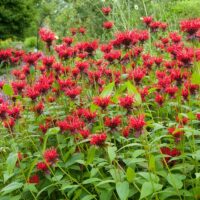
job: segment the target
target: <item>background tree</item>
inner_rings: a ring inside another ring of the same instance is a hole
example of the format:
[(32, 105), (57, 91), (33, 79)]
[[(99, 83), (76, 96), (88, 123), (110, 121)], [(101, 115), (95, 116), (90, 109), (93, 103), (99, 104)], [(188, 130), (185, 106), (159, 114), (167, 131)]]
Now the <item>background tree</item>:
[(35, 12), (36, 14), (35, 6), (36, 0), (25, 0), (27, 1), (21, 0), (1, 0), (0, 3), (0, 39), (12, 38), (14, 37), (18, 38), (22, 38), (24, 37), (27, 30), (32, 26), (31, 22), (35, 20)]

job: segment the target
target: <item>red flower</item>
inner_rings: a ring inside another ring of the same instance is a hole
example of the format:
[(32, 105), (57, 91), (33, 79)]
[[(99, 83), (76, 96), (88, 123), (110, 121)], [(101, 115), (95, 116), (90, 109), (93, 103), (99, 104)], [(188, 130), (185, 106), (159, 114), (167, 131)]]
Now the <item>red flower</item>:
[(77, 86), (78, 87), (69, 88), (65, 90), (65, 94), (71, 98), (71, 99), (75, 99), (79, 94), (80, 96), (81, 91), (82, 91), (81, 87)]
[(60, 128), (61, 132), (63, 132), (67, 130), (68, 130), (68, 122), (65, 120), (61, 121), (57, 121), (57, 123), (56, 123), (59, 128)]
[[(101, 51), (105, 53), (109, 53), (112, 49), (112, 45), (110, 44), (102, 44), (100, 50), (101, 48)], [(199, 50), (199, 52), (200, 52), (200, 51)]]
[(141, 134), (143, 129), (146, 124), (145, 120), (143, 119), (145, 118), (144, 115), (140, 115), (137, 117), (132, 117), (132, 115), (129, 119), (129, 126), (135, 130), (136, 131), (136, 135), (134, 136), (139, 137)]
[(80, 27), (79, 30), (79, 34), (80, 32), (83, 36), (86, 32), (86, 29), (84, 27)]
[(155, 102), (156, 102), (161, 106), (162, 106), (164, 101), (164, 97), (161, 95), (157, 93), (155, 98)]
[(105, 59), (111, 63), (115, 60), (119, 60), (121, 57), (121, 51), (119, 50), (112, 50), (108, 53), (105, 53), (104, 55), (104, 59)]
[(47, 163), (51, 165), (52, 164), (56, 163), (58, 160), (59, 155), (58, 155), (57, 151), (53, 146), (52, 148), (46, 149), (46, 151), (44, 153), (44, 158)]
[(91, 136), (90, 143), (92, 145), (96, 145), (100, 146), (101, 145), (106, 141), (107, 135), (104, 133), (100, 133), (102, 134), (96, 134)]
[(95, 104), (103, 109), (107, 109), (106, 108), (111, 102), (109, 95), (108, 97), (95, 97), (94, 100), (94, 104)]
[(109, 21), (107, 21), (103, 23), (103, 27), (106, 29), (111, 29), (113, 26), (114, 25), (113, 22)]
[(134, 97), (129, 95), (127, 95), (124, 97), (119, 98), (119, 102), (120, 106), (121, 106), (129, 110), (130, 109), (131, 109), (133, 104), (135, 101)]
[(104, 122), (105, 126), (109, 127), (109, 128), (113, 129), (117, 128), (117, 125), (118, 127), (121, 123), (121, 117), (119, 116), (117, 116), (112, 118), (106, 117)]
[(33, 100), (37, 100), (35, 99), (40, 95), (39, 91), (35, 88), (28, 87), (26, 90), (26, 94), (25, 95)]
[(171, 158), (179, 156), (181, 153), (178, 149), (175, 148), (171, 149), (168, 147), (161, 147), (160, 150), (162, 154), (167, 155), (164, 157), (164, 161), (165, 159), (164, 165), (166, 161), (166, 165), (167, 164), (171, 166), (172, 166), (174, 165), (176, 161), (170, 161)]
[(42, 113), (44, 109), (44, 105), (43, 102), (39, 102), (39, 103), (35, 105), (34, 110), (36, 113), (41, 114)]
[(170, 96), (170, 97), (174, 98), (175, 97), (175, 93), (178, 91), (178, 87), (176, 86), (168, 86), (165, 90), (165, 92), (169, 94)]
[(153, 20), (154, 19), (150, 16), (146, 16), (148, 17), (143, 17), (143, 22), (148, 26)]
[(104, 7), (103, 6), (102, 11), (104, 14), (104, 15), (108, 15), (111, 11), (111, 8), (109, 7)]
[(19, 118), (20, 114), (20, 109), (21, 111), (20, 107), (15, 106), (13, 107), (10, 109), (9, 108), (8, 114), (9, 112), (9, 116), (13, 117), (15, 119)]
[(28, 183), (35, 184), (39, 184), (39, 180), (40, 182), (39, 177), (36, 173), (35, 175), (33, 175), (28, 179)]
[(200, 122), (200, 113), (197, 113), (196, 116), (197, 120), (199, 120)]
[(180, 42), (182, 38), (181, 35), (180, 35), (176, 32), (171, 32), (170, 31), (169, 36), (172, 41), (172, 42), (177, 43), (179, 43)]
[(37, 165), (37, 169), (43, 171), (43, 172), (47, 172), (48, 171), (48, 167), (46, 163), (44, 162), (38, 162)]
[(45, 65), (47, 69), (50, 69), (55, 61), (55, 57), (54, 56), (51, 56), (47, 57), (43, 57), (42, 60), (44, 67)]
[(11, 129), (12, 130), (15, 124), (15, 120), (13, 118), (9, 118), (3, 121), (3, 126), (8, 129)]
[(139, 90), (139, 92), (141, 96), (143, 103), (145, 101), (145, 97), (149, 94), (148, 88), (146, 87), (144, 88)]
[(48, 48), (51, 48), (49, 47), (53, 44), (52, 43), (56, 38), (55, 34), (51, 31), (44, 28), (41, 28), (39, 32), (39, 34), (41, 38), (44, 42), (46, 42)]
[(142, 79), (145, 75), (145, 71), (143, 69), (139, 68), (135, 68), (133, 71), (134, 82), (135, 80), (136, 84), (139, 84)]
[(130, 127), (128, 126), (126, 126), (122, 131), (123, 136), (127, 138), (129, 136), (130, 132)]
[(71, 37), (65, 37), (64, 39), (63, 37), (63, 42), (67, 44), (67, 46), (70, 46), (73, 41), (73, 38)]
[(89, 134), (90, 136), (91, 134), (89, 130), (82, 129), (84, 130), (80, 130), (79, 132), (82, 136), (84, 138), (88, 138)]
[(82, 72), (87, 72), (87, 70), (89, 67), (90, 66), (88, 62), (84, 61), (86, 62), (76, 62), (76, 67)]
[(6, 119), (7, 114), (9, 113), (9, 109), (7, 103), (3, 103), (1, 104), (0, 105), (0, 117), (2, 120)]

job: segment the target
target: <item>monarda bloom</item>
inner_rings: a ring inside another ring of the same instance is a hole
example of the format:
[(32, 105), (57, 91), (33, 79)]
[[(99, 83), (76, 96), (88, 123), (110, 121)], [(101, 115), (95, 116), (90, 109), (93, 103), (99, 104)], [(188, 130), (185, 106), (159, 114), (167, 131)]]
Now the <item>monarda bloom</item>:
[(9, 110), (8, 105), (7, 103), (4, 103), (0, 104), (0, 117), (2, 120), (6, 119), (7, 115), (9, 114)]
[(43, 57), (42, 60), (44, 66), (48, 69), (50, 69), (55, 61), (55, 57), (54, 56), (50, 56), (48, 57)]
[(71, 37), (65, 37), (64, 36), (63, 41), (67, 46), (71, 46), (72, 42), (73, 42), (73, 38)]
[(90, 131), (86, 129), (82, 129), (84, 130), (80, 130), (79, 132), (81, 136), (85, 139), (88, 138), (89, 135), (91, 135)]
[(111, 11), (111, 8), (109, 7), (102, 7), (102, 10), (103, 14), (107, 16)]
[(181, 35), (180, 35), (176, 32), (171, 32), (170, 31), (169, 36), (172, 42), (177, 43), (179, 43), (181, 41), (182, 37)]
[(177, 93), (178, 89), (178, 87), (176, 86), (168, 86), (167, 88), (166, 86), (165, 92), (170, 95), (171, 98), (175, 98), (175, 94)]
[(86, 32), (86, 29), (84, 27), (80, 27), (78, 30), (80, 34), (81, 33), (83, 36)]
[(197, 113), (196, 116), (197, 120), (199, 120), (200, 122), (200, 113)]
[(36, 167), (38, 168), (36, 169), (42, 171), (46, 173), (48, 172), (48, 165), (44, 162), (38, 162)]
[(144, 24), (145, 23), (148, 27), (149, 25), (153, 20), (153, 17), (151, 16), (147, 16), (142, 18)]
[(75, 99), (79, 94), (80, 96), (80, 94), (82, 90), (80, 86), (76, 86), (78, 87), (68, 88), (65, 90), (65, 94), (72, 99)]
[(39, 34), (42, 41), (46, 42), (47, 48), (50, 49), (50, 45), (51, 46), (53, 41), (56, 40), (56, 35), (51, 31), (44, 28), (42, 28), (39, 30)]
[(111, 29), (113, 27), (114, 23), (110, 21), (107, 21), (103, 23), (103, 28), (107, 29)]
[(132, 73), (133, 73), (133, 77), (136, 84), (138, 85), (146, 74), (145, 72), (146, 71), (140, 68), (135, 68)]
[(43, 155), (46, 162), (47, 163), (51, 165), (56, 163), (58, 160), (59, 154), (58, 156), (57, 150), (53, 147), (50, 148), (45, 150), (44, 154)]
[(170, 159), (178, 156), (182, 153), (177, 149), (175, 148), (171, 149), (168, 147), (161, 147), (160, 149), (161, 153), (165, 155), (163, 162), (165, 164), (170, 165), (168, 166), (173, 166), (176, 162), (175, 160), (171, 161), (170, 160)]
[(33, 175), (29, 178), (27, 182), (31, 184), (39, 184), (40, 180), (38, 175), (36, 174), (34, 175)]
[(95, 145), (100, 146), (104, 144), (106, 140), (107, 136), (106, 133), (102, 133), (100, 134), (96, 134), (91, 136), (90, 143), (91, 145)]
[(7, 119), (3, 121), (3, 126), (6, 128), (10, 130), (12, 130), (15, 124), (15, 120), (14, 119), (10, 117), (10, 118)]
[(121, 56), (121, 51), (119, 50), (112, 50), (108, 53), (105, 53), (104, 55), (104, 59), (110, 62), (111, 63), (115, 61), (113, 60), (120, 60)]
[(140, 89), (139, 92), (141, 96), (143, 102), (145, 102), (146, 95), (147, 97), (149, 93), (149, 92), (147, 87)]
[(29, 97), (29, 99), (30, 97), (32, 101), (36, 100), (36, 98), (40, 95), (39, 91), (35, 88), (29, 87), (27, 87), (25, 92), (25, 96)]
[(164, 102), (165, 99), (163, 98), (165, 97), (157, 93), (155, 97), (155, 102), (158, 103), (159, 106), (162, 106)]
[(106, 97), (95, 97), (93, 101), (95, 105), (96, 105), (102, 108), (102, 109), (106, 109), (107, 106), (111, 103), (110, 96)]
[(17, 106), (12, 106), (14, 107), (10, 108), (8, 112), (9, 116), (15, 119), (17, 119), (21, 116), (20, 115), (21, 108)]
[[(112, 44), (102, 44), (100, 48), (102, 52), (107, 53), (109, 53), (112, 49)], [(200, 50), (198, 51), (200, 52)], [(200, 53), (198, 54), (200, 55)], [(199, 56), (199, 57), (200, 57), (200, 56)]]
[(76, 62), (76, 66), (80, 71), (81, 72), (87, 72), (88, 69), (90, 65), (87, 61), (83, 61), (85, 62)]
[(192, 39), (194, 38), (196, 33), (200, 28), (200, 18), (196, 18), (198, 19), (184, 20), (180, 22), (180, 27), (182, 31), (187, 33), (188, 35), (188, 39)]
[(106, 117), (104, 121), (105, 126), (106, 126), (113, 130), (114, 129), (116, 129), (121, 123), (121, 117), (119, 116), (117, 116), (112, 118)]
[(180, 141), (182, 136), (184, 135), (184, 131), (180, 129), (184, 127), (180, 125), (179, 124), (178, 128), (174, 127), (172, 127), (168, 128), (168, 130), (169, 134), (170, 134), (175, 138), (175, 142), (179, 142)]
[(41, 114), (42, 113), (44, 109), (44, 105), (42, 101), (41, 101), (34, 106), (34, 110), (37, 114)]
[(135, 101), (134, 97), (131, 95), (127, 95), (124, 97), (120, 97), (119, 100), (119, 105), (124, 108), (128, 110), (132, 109), (133, 104)]
[(134, 129), (135, 131), (135, 137), (139, 137), (142, 133), (143, 129), (146, 124), (144, 115), (138, 115), (140, 116), (136, 117), (131, 116), (129, 119), (129, 124), (130, 128)]

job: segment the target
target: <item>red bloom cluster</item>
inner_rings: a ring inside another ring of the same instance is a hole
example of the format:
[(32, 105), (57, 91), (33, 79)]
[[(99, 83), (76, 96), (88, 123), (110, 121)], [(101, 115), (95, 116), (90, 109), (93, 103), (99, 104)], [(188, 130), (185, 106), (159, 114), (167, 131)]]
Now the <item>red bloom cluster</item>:
[(103, 145), (106, 140), (107, 136), (105, 133), (100, 133), (102, 134), (96, 134), (91, 136), (90, 143), (91, 145), (95, 145), (99, 146)]
[(46, 42), (48, 48), (50, 48), (50, 46), (51, 46), (53, 41), (57, 39), (56, 38), (55, 34), (51, 31), (47, 29), (43, 28), (42, 28), (39, 30), (39, 34), (42, 40), (42, 41)]
[(175, 148), (171, 149), (168, 147), (163, 147), (160, 149), (161, 153), (165, 155), (164, 160), (164, 164), (166, 164), (172, 166), (176, 163), (175, 159), (174, 161), (170, 161), (170, 159), (176, 157), (180, 155), (182, 153), (177, 149)]
[[(52, 148), (46, 149), (43, 156), (44, 156), (44, 158), (47, 164), (48, 163), (50, 165), (51, 165), (57, 162), (58, 160), (59, 155), (58, 155), (57, 151), (53, 146)], [(43, 166), (44, 168), (44, 165)]]

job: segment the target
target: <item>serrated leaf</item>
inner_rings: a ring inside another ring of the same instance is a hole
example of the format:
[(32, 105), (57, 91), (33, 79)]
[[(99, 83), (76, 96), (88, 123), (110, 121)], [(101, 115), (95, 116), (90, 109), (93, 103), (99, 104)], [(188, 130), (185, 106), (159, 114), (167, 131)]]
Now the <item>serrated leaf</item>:
[(117, 148), (116, 147), (112, 147), (108, 146), (108, 152), (109, 158), (111, 162), (115, 159), (116, 155), (116, 152)]
[(160, 184), (152, 182), (146, 182), (144, 183), (143, 184), (141, 190), (140, 199), (144, 199), (144, 198), (153, 194), (153, 193), (158, 191), (162, 189), (163, 186)]
[(118, 195), (120, 199), (121, 200), (127, 200), (129, 193), (129, 183), (126, 181), (122, 182), (117, 182), (116, 185), (116, 190)]
[(16, 190), (21, 188), (23, 185), (23, 183), (17, 182), (13, 182), (11, 183), (2, 189), (1, 192), (3, 192), (5, 194), (10, 193)]
[(167, 180), (171, 186), (172, 186), (176, 189), (181, 189), (183, 186), (183, 182), (182, 181), (184, 178), (184, 176), (180, 174), (168, 174), (167, 179)]
[(17, 153), (12, 153), (14, 152), (10, 153), (6, 161), (7, 167), (8, 172), (11, 173), (13, 172), (13, 170), (15, 167), (17, 161), (18, 155)]

